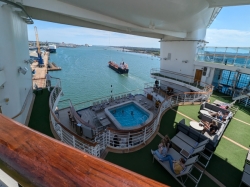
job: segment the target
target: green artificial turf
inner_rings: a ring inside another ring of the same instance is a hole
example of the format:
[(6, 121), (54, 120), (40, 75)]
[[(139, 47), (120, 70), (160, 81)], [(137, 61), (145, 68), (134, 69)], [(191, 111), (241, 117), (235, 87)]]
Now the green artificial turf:
[(250, 125), (247, 125), (236, 120), (232, 119), (227, 128), (225, 132), (224, 133), (225, 136), (231, 139), (244, 146), (248, 148), (250, 144)]
[(239, 186), (240, 181), (242, 176), (242, 172), (246, 157), (247, 151), (236, 145), (227, 140), (222, 138), (206, 170), (226, 186), (228, 187), (232, 187)]
[(185, 115), (189, 117), (190, 118), (191, 118), (196, 121), (200, 121), (199, 117), (198, 119), (199, 114), (200, 113), (198, 113), (200, 109), (200, 105), (187, 105), (183, 106), (179, 106), (178, 108), (178, 112), (180, 112)]
[[(206, 170), (211, 174), (217, 179), (225, 185), (231, 187), (238, 186), (240, 182), (242, 175), (242, 171), (246, 157), (247, 151), (227, 140), (222, 137), (211, 160)], [(162, 179), (163, 178), (158, 178), (164, 170), (158, 163), (159, 167), (155, 166), (152, 168), (154, 172), (150, 173), (150, 172), (144, 170), (145, 166), (140, 169), (141, 165), (147, 160), (144, 160), (139, 164), (140, 160), (136, 159), (137, 155), (140, 158), (150, 150), (151, 142), (149, 145), (139, 151), (134, 153), (124, 154), (118, 155), (120, 154), (109, 153), (106, 159), (124, 167), (139, 173), (153, 179), (171, 186), (177, 186), (171, 183), (176, 180), (166, 173), (169, 177)], [(250, 126), (247, 125), (236, 120), (232, 119), (224, 133), (224, 135), (246, 147), (250, 144)], [(176, 133), (176, 125), (180, 120), (184, 119), (187, 126), (191, 120), (183, 116), (170, 109), (165, 114), (162, 118), (159, 131), (163, 135), (168, 134), (171, 139)], [(199, 113), (200, 105), (189, 105), (187, 106), (179, 106), (174, 108), (174, 109), (191, 118), (199, 122)], [(250, 123), (249, 113), (250, 115), (250, 109), (236, 103), (239, 108), (238, 112), (236, 113), (235, 117), (248, 123)], [(220, 93), (215, 92), (210, 98), (211, 102), (218, 100), (228, 103), (232, 103), (232, 99), (229, 97), (225, 97), (225, 95)], [(206, 187), (217, 186), (212, 180), (205, 175), (203, 175), (199, 184), (199, 186)], [(153, 140), (155, 147), (161, 138), (157, 137)], [(128, 160), (129, 164), (127, 166), (127, 162), (123, 162), (119, 159), (125, 160), (124, 159)], [(131, 163), (132, 158), (137, 161)], [(149, 157), (146, 162), (150, 162)], [(129, 154), (133, 154), (133, 156), (128, 156)], [(157, 140), (155, 143), (156, 138)]]
[[(225, 185), (231, 187), (238, 186), (241, 180), (243, 167), (246, 157), (247, 151), (227, 140), (222, 137), (211, 160), (206, 170)], [(108, 153), (106, 160), (160, 182), (172, 186), (182, 186), (156, 161), (152, 164), (152, 156), (150, 150), (155, 148), (156, 150), (161, 138), (157, 135), (149, 144), (140, 150), (132, 153), (125, 153), (121, 154), (113, 153)], [(51, 137), (54, 137), (50, 129), (49, 114), (49, 93), (47, 89), (43, 89), (43, 93), (37, 93), (29, 123), (29, 127)], [(232, 119), (225, 132), (224, 135), (244, 146), (248, 147), (250, 143), (250, 126), (236, 120)], [(168, 134), (170, 138), (174, 137), (176, 133), (176, 125), (180, 120), (185, 119), (185, 123), (189, 125), (190, 120), (170, 109), (165, 114), (162, 118), (159, 131), (163, 135)], [(195, 120), (199, 121), (198, 117), (199, 105), (192, 105), (188, 106), (183, 106), (175, 107), (174, 109)], [(235, 117), (248, 123), (250, 123), (250, 109), (236, 103), (239, 109), (235, 116)], [(224, 102), (231, 103), (232, 101), (230, 97), (224, 97), (224, 95), (215, 91), (211, 98), (211, 103), (215, 100), (219, 100)], [(205, 175), (203, 175), (198, 186), (206, 187), (217, 186), (212, 180)], [(192, 181), (188, 180), (187, 182), (187, 186), (193, 186)]]
[(43, 89), (43, 93), (40, 92), (36, 93), (36, 97), (34, 103), (30, 119), (28, 126), (33, 129), (49, 136), (54, 138), (54, 137), (50, 129), (49, 112), (49, 93), (47, 89)]
[(153, 157), (150, 150), (153, 149), (157, 149), (159, 143), (161, 139), (159, 136), (156, 136), (153, 141), (142, 149), (138, 151), (131, 153), (125, 153), (121, 154), (117, 153), (113, 153), (109, 152), (105, 159), (106, 160), (133, 171), (142, 175), (168, 185), (177, 187), (180, 186), (178, 182), (157, 162), (159, 161), (154, 161), (154, 163), (152, 163), (153, 159)]
[(234, 117), (243, 121), (250, 124), (250, 108), (248, 108), (240, 106), (239, 108), (240, 108), (237, 112)]

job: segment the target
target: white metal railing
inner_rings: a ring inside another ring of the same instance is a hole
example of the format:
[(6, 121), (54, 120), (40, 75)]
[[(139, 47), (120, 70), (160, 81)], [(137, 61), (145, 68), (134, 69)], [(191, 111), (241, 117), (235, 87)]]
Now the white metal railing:
[[(101, 151), (105, 149), (107, 146), (112, 148), (124, 150), (134, 148), (138, 146), (143, 145), (149, 140), (156, 131), (160, 123), (160, 120), (165, 111), (171, 107), (181, 104), (190, 104), (196, 102), (200, 102), (207, 101), (211, 95), (212, 91), (211, 87), (206, 87), (209, 88), (206, 92), (188, 92), (170, 96), (171, 97), (165, 97), (164, 101), (160, 105), (157, 111), (155, 116), (149, 123), (138, 129), (129, 131), (130, 130), (125, 131), (108, 128), (104, 130), (100, 130), (96, 129), (96, 135), (93, 141), (87, 140), (80, 137), (69, 130), (63, 126), (57, 118), (54, 112), (60, 99), (60, 95), (62, 94), (62, 90), (60, 86), (60, 80), (57, 80), (57, 83), (51, 93), (50, 100), (49, 100), (51, 120), (55, 131), (60, 138), (62, 142), (67, 143), (67, 144), (86, 152), (96, 156), (100, 157)], [(88, 107), (92, 105), (92, 101), (76, 104), (73, 106), (80, 109)], [(142, 94), (146, 95), (146, 92), (141, 90), (137, 90), (132, 92), (135, 94)], [(124, 94), (118, 94), (124, 97), (129, 95), (122, 93)], [(102, 98), (101, 101), (106, 100)], [(114, 97), (119, 97), (115, 95)]]
[(227, 65), (231, 65), (244, 68), (250, 68), (250, 47), (201, 47), (197, 49), (196, 59), (194, 60), (201, 62), (219, 63), (222, 64)]
[(240, 103), (246, 107), (250, 107), (250, 97), (248, 94), (247, 96), (238, 100), (237, 99), (238, 103)]
[(100, 146), (98, 143), (94, 143), (86, 140), (80, 137), (69, 130), (63, 126), (57, 118), (54, 112), (60, 99), (62, 92), (60, 79), (57, 79), (53, 89), (51, 93), (49, 101), (50, 111), (51, 122), (53, 125), (55, 131), (61, 140), (63, 142), (76, 148), (96, 156), (100, 157)]
[(147, 139), (148, 141), (156, 131), (158, 126), (159, 126), (161, 117), (167, 109), (168, 109), (173, 106), (175, 106), (181, 104), (190, 104), (196, 102), (200, 102), (207, 101), (212, 93), (212, 89), (208, 92), (189, 92), (171, 96), (165, 99), (161, 104), (159, 109), (158, 110), (157, 114), (152, 121), (147, 124), (143, 127), (139, 129), (132, 131), (126, 131), (116, 130), (109, 128), (107, 129), (106, 133), (107, 142), (107, 146), (117, 149), (130, 149), (146, 143)]
[[(194, 87), (196, 88), (203, 89), (205, 91), (212, 88), (212, 85), (206, 83), (201, 81), (195, 80), (195, 77), (170, 71), (162, 69), (152, 68), (150, 74), (151, 72), (151, 76), (155, 78), (165, 78), (173, 80), (179, 82), (181, 82), (187, 85), (190, 85), (190, 88)], [(145, 87), (150, 86), (151, 86), (155, 83), (147, 83), (146, 82)], [(147, 84), (152, 84), (150, 85)]]
[(109, 102), (109, 101), (112, 96), (112, 100), (125, 100), (126, 98), (132, 96), (130, 95), (136, 96), (134, 95), (143, 94), (144, 96), (144, 90), (140, 89), (136, 89), (138, 90), (134, 90), (130, 91), (117, 94), (115, 94), (108, 96), (100, 98), (95, 99), (88, 101), (76, 104), (73, 105), (76, 110), (81, 110), (79, 109), (87, 108), (93, 106), (94, 104), (92, 103), (99, 103), (94, 105), (96, 105), (101, 105), (101, 104)]

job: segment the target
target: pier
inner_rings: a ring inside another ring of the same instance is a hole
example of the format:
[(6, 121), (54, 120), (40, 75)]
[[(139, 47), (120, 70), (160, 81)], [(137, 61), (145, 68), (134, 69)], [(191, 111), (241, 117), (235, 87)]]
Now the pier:
[[(31, 69), (34, 70), (35, 70), (35, 74), (33, 74), (33, 79), (32, 77), (33, 83), (33, 89), (35, 84), (39, 87), (44, 88), (46, 87), (46, 81), (45, 76), (47, 72), (48, 62), (48, 58), (50, 53), (49, 52), (45, 52), (43, 56), (44, 65), (43, 67), (39, 67), (37, 61), (34, 61), (31, 65)], [(32, 56), (38, 55), (34, 52), (33, 51)]]
[[(31, 69), (34, 70), (35, 70), (35, 74), (33, 74), (33, 79), (32, 77), (33, 83), (33, 89), (35, 84), (40, 88), (45, 88), (46, 86), (46, 81), (45, 76), (48, 70), (49, 71), (56, 71), (61, 70), (61, 67), (59, 67), (54, 63), (49, 62), (49, 58), (50, 54), (49, 52), (44, 52), (43, 58), (44, 64), (44, 66), (43, 67), (39, 67), (37, 61), (34, 61), (31, 65)], [(37, 56), (36, 52), (31, 52), (30, 55), (33, 56)]]

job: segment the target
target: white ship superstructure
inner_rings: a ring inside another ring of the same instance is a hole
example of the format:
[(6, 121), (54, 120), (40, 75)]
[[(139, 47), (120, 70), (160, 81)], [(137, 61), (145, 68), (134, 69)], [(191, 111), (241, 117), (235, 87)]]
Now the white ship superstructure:
[[(164, 1), (158, 0), (142, 3), (132, 0), (123, 1), (111, 0), (87, 0), (83, 1), (73, 0), (46, 0), (42, 1), (36, 0), (20, 0), (14, 1), (0, 0), (0, 58), (0, 113), (23, 124), (27, 124), (32, 108), (34, 98), (32, 82), (32, 75), (29, 60), (27, 25), (33, 23), (31, 18), (41, 20), (71, 25), (142, 36), (160, 39), (160, 69), (152, 69), (150, 76), (158, 81), (157, 88), (152, 85), (146, 86), (144, 91), (140, 94), (144, 96), (140, 98), (135, 97), (136, 93), (128, 93), (98, 101), (88, 108), (88, 113), (95, 111), (102, 111), (105, 104), (115, 102), (124, 102), (128, 99), (141, 101), (142, 99), (150, 97), (153, 101), (157, 100), (159, 108), (152, 122), (141, 127), (139, 132), (134, 134), (107, 129), (98, 129), (92, 125), (90, 121), (81, 120), (70, 102), (70, 111), (64, 111), (71, 121), (73, 128), (78, 130), (76, 135), (65, 128), (61, 124), (56, 115), (58, 103), (62, 94), (62, 90), (60, 80), (54, 85), (49, 99), (51, 127), (53, 131), (61, 141), (90, 154), (100, 157), (100, 152), (107, 147), (116, 149), (115, 143), (119, 134), (124, 147), (119, 147), (121, 152), (125, 152), (131, 148), (131, 141), (134, 148), (146, 145), (157, 129), (162, 116), (166, 110), (176, 104), (183, 104), (207, 101), (211, 95), (213, 89), (212, 85), (215, 81), (218, 90), (223, 89), (227, 85), (220, 85), (219, 81), (223, 70), (229, 70), (234, 82), (226, 90), (235, 90), (242, 74), (250, 74), (249, 63), (249, 49), (235, 48), (233, 53), (226, 46), (221, 52), (215, 47), (213, 51), (209, 51), (204, 40), (208, 28), (224, 6), (230, 6), (250, 4), (250, 0), (168, 0)], [(37, 176), (35, 181), (27, 168), (19, 165), (24, 159), (28, 164), (27, 154), (21, 151), (26, 150), (19, 147), (12, 147), (8, 145), (19, 140), (16, 135), (7, 142), (2, 141), (0, 147), (22, 152), (16, 158), (7, 160), (12, 162), (16, 160), (18, 164), (8, 164), (12, 167), (19, 166), (18, 172), (24, 175), (29, 173), (28, 179), (37, 184), (48, 185), (47, 181), (42, 183), (48, 177)], [(31, 138), (40, 137), (41, 141), (34, 145), (27, 140), (28, 150), (47, 150), (45, 142), (60, 146), (63, 145), (34, 132), (29, 131)], [(60, 152), (55, 157), (59, 155), (63, 161), (55, 164), (52, 168), (76, 161), (72, 155), (79, 154), (82, 162), (91, 156), (84, 155), (66, 146), (66, 154)], [(180, 91), (181, 95), (173, 96), (168, 100), (156, 93), (154, 89), (158, 88), (159, 80), (161, 87), (168, 88), (167, 92), (172, 93), (171, 87)], [(87, 172), (83, 168), (80, 173), (77, 167), (73, 167), (74, 172), (65, 174), (61, 178), (53, 173), (54, 181), (59, 181), (69, 176), (86, 172), (88, 176), (94, 169), (88, 168)], [(233, 99), (238, 100), (244, 99), (245, 106), (249, 104), (249, 95), (245, 88)], [(115, 172), (117, 168), (95, 158), (90, 157), (103, 165), (108, 165)], [(0, 115), (8, 125), (14, 125), (13, 121), (6, 119)], [(115, 185), (122, 182), (127, 185), (126, 180), (122, 179), (111, 184)], [(56, 45), (49, 45), (51, 52), (56, 52)], [(92, 176), (100, 176), (107, 173), (98, 171)], [(133, 181), (136, 175), (131, 172), (128, 178)], [(115, 179), (111, 170), (104, 170), (112, 174), (108, 181)], [(145, 102), (143, 108), (150, 110), (149, 103)], [(42, 163), (36, 154), (34, 163)], [(101, 121), (105, 127), (111, 121)], [(75, 185), (82, 185), (79, 178), (78, 182), (73, 181)], [(39, 174), (40, 167), (33, 169)], [(244, 59), (242, 63), (238, 63), (237, 59)], [(80, 129), (81, 123), (84, 127), (84, 131)], [(3, 153), (0, 153), (1, 158), (5, 158)], [(78, 134), (86, 136), (79, 138)], [(18, 135), (26, 136), (23, 132)], [(140, 184), (135, 182), (131, 186)], [(219, 58), (221, 63), (216, 63)], [(99, 120), (104, 118), (100, 115)], [(56, 184), (51, 181), (50, 185)], [(18, 124), (14, 124), (20, 129)], [(134, 140), (138, 137), (139, 141)], [(71, 119), (75, 117), (76, 121)]]
[(49, 47), (49, 52), (52, 53), (56, 53), (56, 50), (57, 48), (55, 44), (50, 44)]

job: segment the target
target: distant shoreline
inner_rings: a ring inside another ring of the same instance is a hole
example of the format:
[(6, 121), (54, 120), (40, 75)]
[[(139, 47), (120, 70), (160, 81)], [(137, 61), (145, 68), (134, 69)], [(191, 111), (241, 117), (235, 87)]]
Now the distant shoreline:
[(126, 52), (130, 52), (137, 53), (146, 54), (158, 57), (160, 56), (160, 51), (159, 49), (145, 48), (133, 47), (129, 47), (111, 46), (111, 47), (120, 49), (122, 51)]

